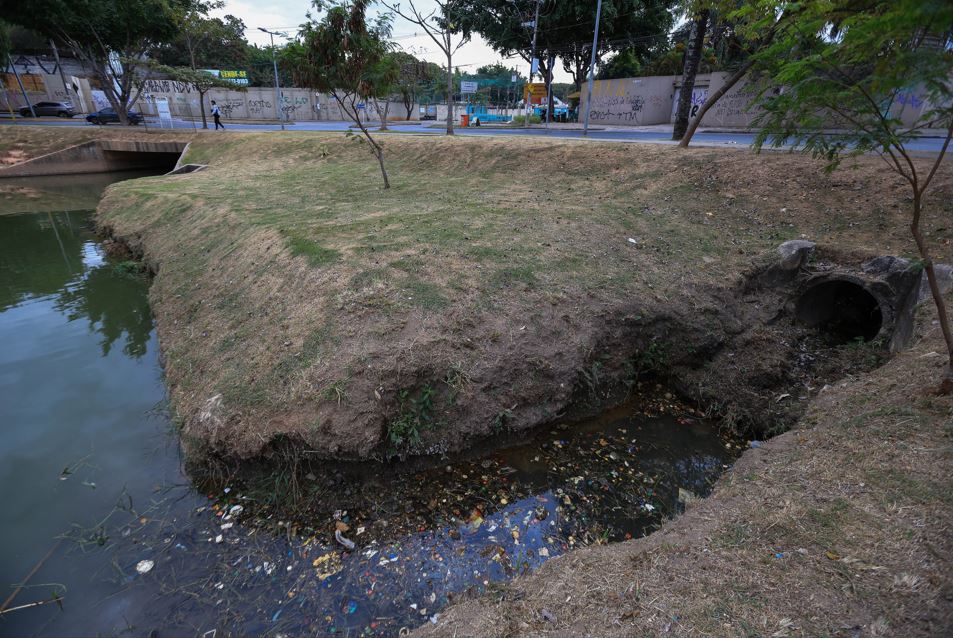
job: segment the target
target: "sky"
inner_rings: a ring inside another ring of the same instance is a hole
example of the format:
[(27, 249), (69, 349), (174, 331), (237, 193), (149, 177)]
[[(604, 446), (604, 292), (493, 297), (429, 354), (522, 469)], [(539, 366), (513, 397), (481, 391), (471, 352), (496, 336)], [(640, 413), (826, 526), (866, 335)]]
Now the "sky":
[[(267, 3), (253, 0), (225, 0), (225, 7), (211, 13), (215, 16), (233, 15), (243, 20), (248, 28), (245, 35), (249, 42), (260, 45), (269, 45), (269, 35), (257, 29), (261, 27), (294, 35), (311, 6), (310, 0), (273, 0)], [(509, 67), (517, 67), (524, 77), (528, 74), (529, 64), (520, 57), (503, 58), (490, 47), (480, 36), (476, 35), (454, 55), (453, 63), (464, 73), (473, 72), (480, 66), (500, 62)], [(393, 25), (393, 40), (405, 51), (425, 60), (445, 66), (446, 58), (436, 44), (417, 26), (397, 17)], [(561, 65), (557, 64), (554, 74), (554, 82), (572, 82), (571, 76), (562, 70)], [(432, 0), (415, 0), (415, 4), (422, 13), (433, 9), (435, 5)]]

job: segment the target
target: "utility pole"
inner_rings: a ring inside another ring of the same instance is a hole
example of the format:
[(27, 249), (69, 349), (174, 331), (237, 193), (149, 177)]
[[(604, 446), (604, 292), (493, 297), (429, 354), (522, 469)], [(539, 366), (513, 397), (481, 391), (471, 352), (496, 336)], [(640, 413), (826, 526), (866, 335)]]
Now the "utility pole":
[(58, 52), (58, 50), (52, 37), (49, 42), (52, 49), (61, 80), (64, 86), (65, 95), (68, 102), (72, 103), (70, 95), (70, 88), (65, 76)]
[(259, 26), (258, 30), (270, 34), (275, 86), (275, 103), (276, 115), (280, 122), (281, 130), (285, 131), (285, 124), (283, 115), (280, 111), (281, 107), (281, 93), (276, 58), (274, 42), (274, 35), (284, 36), (284, 34), (273, 32)]
[(26, 104), (34, 118), (36, 117), (35, 111), (22, 82), (12, 57), (8, 54), (8, 59)]
[[(536, 0), (535, 17), (532, 23), (534, 30), (531, 49), (530, 66), (529, 77), (526, 92), (525, 105), (524, 103), (525, 113), (525, 127), (530, 128), (530, 115), (532, 111), (531, 106), (532, 91), (531, 86), (534, 74), (534, 65), (536, 58), (536, 48), (538, 29), (539, 16), (541, 0)], [(529, 26), (525, 22), (523, 26)]]
[(592, 48), (588, 81), (587, 97), (584, 124), (584, 136), (588, 136), (588, 130), (591, 107), (591, 102), (594, 78), (594, 71), (596, 59), (599, 29), (601, 17), (601, 8), (602, 0), (598, 0), (596, 14), (593, 44)]

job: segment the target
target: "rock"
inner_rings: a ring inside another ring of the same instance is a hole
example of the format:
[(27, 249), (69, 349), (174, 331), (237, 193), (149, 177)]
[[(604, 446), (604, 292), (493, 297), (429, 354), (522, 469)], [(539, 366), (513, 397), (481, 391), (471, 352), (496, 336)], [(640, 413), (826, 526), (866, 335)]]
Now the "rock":
[(777, 248), (781, 258), (780, 265), (783, 270), (795, 270), (803, 266), (813, 252), (816, 245), (813, 241), (800, 240), (791, 240), (783, 243)]
[(911, 265), (910, 260), (894, 256), (887, 255), (874, 258), (862, 264), (861, 268), (865, 274), (875, 277), (887, 283), (900, 297), (917, 285), (919, 274)]
[(882, 277), (886, 277), (892, 273), (906, 271), (910, 266), (910, 262), (906, 259), (899, 257), (888, 255), (884, 255), (871, 259), (861, 265), (861, 269), (866, 273), (873, 276)]
[[(953, 289), (953, 267), (945, 264), (934, 264), (934, 270), (941, 295), (945, 295)], [(921, 273), (919, 290), (917, 300), (917, 305), (929, 300), (932, 301), (932, 297), (926, 272)]]

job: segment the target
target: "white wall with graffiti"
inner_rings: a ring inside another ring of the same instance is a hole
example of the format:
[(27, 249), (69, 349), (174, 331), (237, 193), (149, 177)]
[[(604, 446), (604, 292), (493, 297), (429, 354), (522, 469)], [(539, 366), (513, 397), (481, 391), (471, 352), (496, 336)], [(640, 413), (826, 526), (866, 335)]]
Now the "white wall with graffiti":
[[(278, 95), (273, 88), (258, 87), (240, 91), (213, 88), (204, 95), (204, 108), (207, 115), (210, 111), (210, 104), (213, 99), (220, 108), (224, 120), (260, 120), (273, 121), (279, 117), (288, 121), (345, 120), (344, 116), (334, 98), (329, 95), (298, 88), (282, 89)], [(173, 117), (201, 119), (202, 109), (199, 94), (191, 84), (169, 80), (148, 80), (143, 87), (143, 93), (138, 106), (147, 114), (154, 113), (154, 98), (168, 99)], [(392, 102), (388, 109), (388, 120), (407, 112), (403, 105)], [(373, 104), (366, 104), (365, 112), (369, 121), (378, 120)]]
[[(681, 76), (654, 76), (650, 77), (603, 80), (594, 82), (590, 118), (592, 124), (643, 126), (674, 122), (680, 92)], [(700, 126), (707, 127), (743, 128), (751, 126), (759, 110), (751, 105), (758, 88), (742, 80), (726, 93), (706, 114)], [(691, 116), (695, 115), (711, 94), (721, 88), (728, 77), (727, 72), (697, 75), (691, 98)], [(892, 113), (908, 124), (914, 123), (928, 105), (915, 89), (901, 94), (891, 107)], [(584, 89), (581, 112), (585, 111), (586, 93)], [(837, 122), (831, 122), (833, 128)]]

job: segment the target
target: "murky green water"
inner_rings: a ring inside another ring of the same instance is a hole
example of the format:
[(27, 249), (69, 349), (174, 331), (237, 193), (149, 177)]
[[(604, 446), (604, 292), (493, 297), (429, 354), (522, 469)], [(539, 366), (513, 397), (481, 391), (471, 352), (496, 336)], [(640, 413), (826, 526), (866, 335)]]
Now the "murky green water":
[[(476, 593), (577, 547), (643, 535), (676, 509), (680, 489), (703, 494), (735, 454), (713, 426), (667, 399), (647, 399), (581, 425), (544, 429), (513, 447), (482, 458), (449, 459), (422, 473), (395, 475), (386, 469), (358, 482), (347, 471), (295, 477), (295, 487), (312, 506), (308, 517), (289, 517), (260, 494), (239, 485), (217, 486), (211, 494), (198, 494), (182, 472), (176, 438), (163, 409), (164, 391), (156, 338), (147, 298), (148, 281), (127, 265), (107, 260), (89, 227), (90, 211), (0, 215), (0, 491), (0, 601), (7, 612), (0, 617), (0, 636), (137, 636), (230, 635), (396, 635), (401, 628), (439, 620), (439, 612), (457, 596)], [(335, 509), (356, 549), (348, 551), (334, 540)]]

